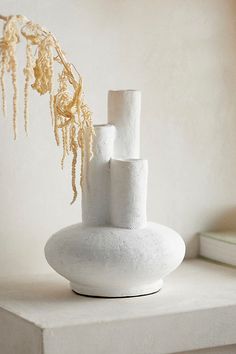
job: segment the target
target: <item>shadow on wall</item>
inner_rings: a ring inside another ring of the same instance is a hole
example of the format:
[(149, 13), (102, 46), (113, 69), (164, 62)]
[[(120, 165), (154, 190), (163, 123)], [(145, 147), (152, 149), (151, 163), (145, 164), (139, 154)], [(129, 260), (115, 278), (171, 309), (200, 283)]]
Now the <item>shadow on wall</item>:
[[(222, 212), (222, 211), (215, 215), (204, 229), (205, 230), (200, 230), (199, 232), (194, 234), (192, 238), (189, 241), (188, 239), (187, 248), (197, 250), (197, 254), (199, 254), (199, 233), (204, 231), (215, 232), (236, 230), (236, 205), (235, 207), (229, 208)], [(188, 257), (186, 258), (192, 258), (193, 256), (194, 255), (190, 254), (186, 256)]]
[(215, 217), (209, 224), (207, 231), (215, 231), (232, 230), (236, 230), (236, 205), (235, 207), (229, 208), (215, 216)]
[(192, 237), (187, 240), (184, 240), (186, 245), (187, 253), (186, 251), (185, 258), (188, 259), (195, 258), (199, 253), (199, 233), (195, 233)]

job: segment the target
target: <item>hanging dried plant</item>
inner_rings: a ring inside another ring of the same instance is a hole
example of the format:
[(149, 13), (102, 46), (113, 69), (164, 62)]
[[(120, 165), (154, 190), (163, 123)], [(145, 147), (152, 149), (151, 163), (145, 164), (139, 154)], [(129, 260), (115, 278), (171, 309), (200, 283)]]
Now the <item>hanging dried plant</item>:
[[(32, 89), (36, 90), (40, 95), (49, 94), (49, 102), (52, 121), (55, 138), (57, 145), (62, 144), (62, 156), (61, 165), (63, 169), (65, 159), (68, 155), (72, 154), (72, 182), (73, 198), (71, 204), (77, 199), (76, 174), (76, 170), (78, 151), (81, 148), (81, 163), (80, 182), (81, 188), (83, 185), (83, 171), (85, 151), (86, 146), (85, 141), (85, 135), (89, 137), (89, 154), (92, 159), (92, 147), (94, 131), (90, 110), (84, 101), (83, 93), (82, 78), (72, 64), (67, 61), (66, 57), (54, 35), (37, 24), (30, 21), (25, 17), (20, 15), (6, 17), (0, 15), (0, 19), (5, 21), (3, 28), (3, 36), (0, 41), (0, 62), (1, 66), (0, 71), (0, 83), (2, 95), (2, 108), (4, 116), (5, 114), (5, 93), (4, 76), (6, 71), (11, 74), (13, 89), (13, 125), (14, 137), (16, 140), (17, 96), (17, 74), (16, 46), (20, 41), (22, 36), (26, 41), (26, 62), (24, 70), (25, 81), (24, 92), (24, 127), (27, 134), (29, 113), (28, 111), (29, 89), (31, 84)], [(54, 70), (57, 63), (61, 69), (58, 74), (57, 85), (54, 81)], [(33, 56), (32, 46), (36, 48)]]

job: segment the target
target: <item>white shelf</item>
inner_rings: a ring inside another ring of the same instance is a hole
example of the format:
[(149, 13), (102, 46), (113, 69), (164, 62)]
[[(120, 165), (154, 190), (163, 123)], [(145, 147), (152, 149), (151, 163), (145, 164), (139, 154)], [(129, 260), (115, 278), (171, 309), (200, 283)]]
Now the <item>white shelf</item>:
[(190, 260), (184, 262), (179, 268), (165, 280), (163, 289), (157, 294), (143, 297), (118, 299), (104, 299), (84, 297), (77, 295), (70, 291), (67, 281), (53, 273), (49, 275), (7, 279), (0, 279), (0, 343), (1, 353), (8, 354), (126, 354), (163, 354), (236, 344), (236, 269), (202, 260)]

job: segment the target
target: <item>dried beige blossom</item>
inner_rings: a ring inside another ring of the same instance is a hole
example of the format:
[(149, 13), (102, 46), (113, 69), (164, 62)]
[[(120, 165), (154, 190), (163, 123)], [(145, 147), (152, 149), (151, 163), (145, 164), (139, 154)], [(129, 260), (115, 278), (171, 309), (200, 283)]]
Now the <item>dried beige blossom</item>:
[(4, 25), (3, 32), (3, 36), (0, 41), (1, 59), (1, 63), (0, 80), (2, 95), (2, 101), (3, 113), (5, 116), (5, 93), (4, 76), (5, 70), (11, 74), (13, 87), (13, 123), (14, 139), (16, 139), (16, 129), (17, 107), (17, 74), (16, 76), (17, 67), (16, 54), (15, 56), (16, 46), (20, 40), (19, 26), (25, 18), (22, 16), (18, 15), (16, 16), (9, 16), (7, 20)]
[[(72, 203), (76, 200), (77, 196), (76, 177), (76, 168), (79, 148), (81, 151), (81, 160), (80, 185), (83, 186), (83, 171), (85, 151), (86, 146), (85, 141), (85, 135), (89, 135), (89, 153), (92, 158), (92, 146), (94, 131), (90, 110), (84, 101), (83, 92), (82, 80), (80, 75), (71, 63), (67, 61), (66, 57), (54, 35), (40, 26), (20, 15), (5, 17), (0, 15), (0, 19), (5, 21), (3, 29), (3, 36), (0, 42), (1, 67), (0, 72), (0, 83), (2, 95), (2, 108), (5, 115), (5, 94), (4, 77), (5, 71), (11, 73), (13, 88), (13, 120), (14, 136), (16, 139), (17, 93), (16, 70), (17, 66), (16, 55), (16, 45), (20, 42), (21, 36), (26, 39), (26, 62), (24, 70), (25, 81), (24, 94), (24, 122), (26, 134), (28, 123), (28, 108), (29, 90), (30, 86), (41, 95), (49, 94), (49, 103), (55, 139), (58, 146), (62, 141), (62, 154), (61, 165), (63, 169), (65, 159), (68, 155), (72, 154), (72, 184), (73, 196)], [(56, 63), (61, 69), (58, 74), (58, 81), (57, 88), (54, 83), (55, 69)], [(36, 50), (34, 56), (32, 49), (34, 45)]]
[(28, 131), (28, 121), (29, 111), (28, 107), (29, 95), (30, 81), (33, 77), (34, 73), (33, 69), (34, 65), (35, 65), (34, 60), (32, 53), (32, 46), (29, 40), (27, 40), (26, 51), (26, 65), (23, 71), (25, 76), (24, 96), (24, 124), (26, 134)]

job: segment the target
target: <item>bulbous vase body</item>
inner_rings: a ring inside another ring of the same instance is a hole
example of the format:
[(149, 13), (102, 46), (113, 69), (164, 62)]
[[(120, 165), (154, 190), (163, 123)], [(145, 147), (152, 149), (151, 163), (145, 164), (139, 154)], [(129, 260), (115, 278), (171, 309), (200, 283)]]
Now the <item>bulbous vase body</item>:
[(185, 253), (185, 245), (182, 239), (176, 232), (171, 229), (161, 225), (153, 223), (147, 223), (146, 227), (141, 229), (127, 229), (108, 226), (103, 226), (97, 227), (78, 224), (68, 227), (58, 232), (51, 237), (47, 243), (45, 249), (46, 259), (53, 269), (70, 281), (71, 288), (78, 293), (91, 296), (112, 297), (120, 297), (144, 295), (156, 292), (162, 287), (162, 279), (175, 269), (182, 261)]

